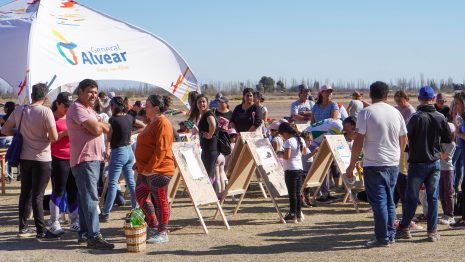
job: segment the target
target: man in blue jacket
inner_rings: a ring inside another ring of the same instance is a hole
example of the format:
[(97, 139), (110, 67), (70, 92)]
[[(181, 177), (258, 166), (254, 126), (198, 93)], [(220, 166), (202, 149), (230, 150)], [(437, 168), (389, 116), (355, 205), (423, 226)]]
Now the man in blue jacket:
[(396, 239), (411, 239), (411, 235), (408, 227), (416, 211), (419, 195), (419, 191), (422, 184), (425, 184), (426, 188), (428, 206), (427, 223), (427, 227), (428, 241), (435, 242), (439, 240), (439, 235), (437, 232), (438, 210), (438, 202), (440, 171), (440, 143), (451, 143), (451, 132), (444, 116), (435, 109), (434, 104), (434, 91), (430, 86), (425, 86), (420, 89), (418, 98), (420, 103), (415, 114), (413, 114), (407, 125), (408, 134), (409, 156), (408, 160), (409, 164), (407, 180), (406, 203), (403, 203), (403, 217), (396, 234)]

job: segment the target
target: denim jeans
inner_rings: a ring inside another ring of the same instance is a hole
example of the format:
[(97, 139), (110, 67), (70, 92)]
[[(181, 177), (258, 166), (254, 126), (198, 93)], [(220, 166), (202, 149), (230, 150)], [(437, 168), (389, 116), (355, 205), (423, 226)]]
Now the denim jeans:
[(457, 147), (455, 151), (453, 156), (452, 161), (454, 168), (455, 171), (454, 176), (454, 190), (455, 188), (456, 192), (460, 184), (460, 180), (462, 179), (464, 170), (463, 167), (463, 159), (462, 161), (463, 156), (462, 147)]
[(111, 149), (109, 166), (108, 173), (108, 189), (104, 205), (102, 212), (104, 214), (109, 214), (116, 198), (118, 182), (121, 172), (123, 171), (127, 187), (130, 191), (132, 205), (132, 209), (137, 207), (137, 202), (135, 196), (135, 183), (133, 167), (135, 161), (134, 154), (130, 145)]
[(428, 232), (435, 232), (437, 227), (438, 215), (438, 202), (439, 190), (440, 168), (440, 160), (428, 163), (410, 163), (408, 170), (407, 183), (406, 202), (403, 206), (403, 213), (402, 220), (400, 224), (400, 228), (408, 228), (409, 225), (415, 214), (419, 198), (419, 191), (422, 184), (425, 184), (426, 190), (428, 207), (427, 222), (427, 228)]
[(363, 175), (365, 183), (365, 187), (369, 203), (371, 204), (374, 216), (375, 228), (375, 236), (378, 241), (383, 243), (387, 243), (395, 238), (395, 234), (396, 230), (394, 226), (394, 222), (396, 218), (396, 210), (394, 200), (394, 193), (399, 171), (398, 166), (384, 166), (380, 167), (372, 166), (364, 167)]
[(97, 209), (99, 201), (97, 186), (100, 170), (100, 161), (90, 161), (86, 162), (82, 162), (71, 169), (74, 176), (78, 190), (78, 208), (80, 227), (79, 235), (84, 235), (88, 238), (96, 238), (100, 233), (99, 219)]

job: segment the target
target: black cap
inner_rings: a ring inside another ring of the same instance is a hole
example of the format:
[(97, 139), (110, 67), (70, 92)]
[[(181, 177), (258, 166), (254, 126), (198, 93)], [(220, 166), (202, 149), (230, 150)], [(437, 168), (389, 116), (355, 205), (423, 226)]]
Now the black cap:
[(68, 107), (73, 103), (73, 98), (71, 93), (67, 92), (62, 92), (58, 94), (56, 98), (56, 101), (62, 104), (66, 104), (64, 105)]
[(298, 86), (298, 89), (299, 93), (306, 92), (310, 90), (307, 86), (308, 85), (302, 84)]
[(140, 102), (139, 100), (135, 102), (134, 105), (135, 106), (142, 107), (142, 105), (141, 100)]

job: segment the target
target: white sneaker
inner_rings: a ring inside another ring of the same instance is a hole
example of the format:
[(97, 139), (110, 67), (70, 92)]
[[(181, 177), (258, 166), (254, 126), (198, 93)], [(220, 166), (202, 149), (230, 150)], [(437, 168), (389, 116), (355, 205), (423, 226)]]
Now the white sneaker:
[(80, 227), (79, 223), (72, 223), (74, 224), (70, 224), (69, 229), (71, 231), (78, 232), (80, 231)]
[(297, 217), (297, 221), (299, 222), (303, 222), (305, 219), (303, 212), (302, 211), (300, 217)]
[(61, 226), (59, 222), (57, 221), (55, 221), (49, 229), (51, 232), (52, 233), (56, 235), (60, 235), (64, 233), (64, 231)]
[(443, 216), (439, 221), (440, 224), (447, 225), (454, 224), (455, 222), (455, 221), (454, 217)]

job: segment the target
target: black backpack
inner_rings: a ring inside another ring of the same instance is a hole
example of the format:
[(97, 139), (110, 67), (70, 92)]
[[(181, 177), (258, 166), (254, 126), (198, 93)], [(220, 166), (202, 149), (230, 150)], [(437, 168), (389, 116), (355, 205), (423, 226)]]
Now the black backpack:
[(219, 130), (217, 133), (217, 147), (219, 152), (225, 156), (230, 155), (232, 151), (230, 138), (229, 137), (228, 133), (222, 130)]
[(230, 155), (232, 151), (230, 137), (229, 139), (229, 134), (218, 126), (219, 122), (217, 117), (216, 114), (212, 114), (215, 118), (217, 129), (216, 128), (217, 144), (217, 151), (225, 156)]

